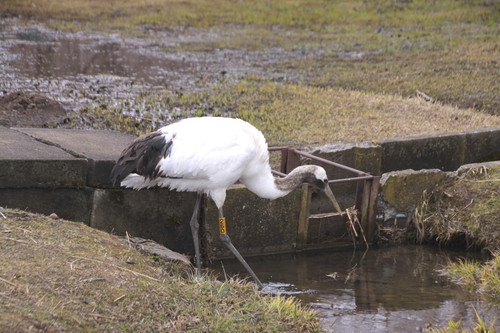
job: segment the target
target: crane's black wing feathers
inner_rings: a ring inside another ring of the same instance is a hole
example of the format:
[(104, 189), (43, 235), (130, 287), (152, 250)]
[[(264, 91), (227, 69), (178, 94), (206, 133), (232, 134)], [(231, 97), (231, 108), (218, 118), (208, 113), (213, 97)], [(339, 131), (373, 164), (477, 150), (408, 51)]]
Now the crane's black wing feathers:
[(169, 156), (172, 144), (172, 140), (167, 141), (162, 132), (158, 131), (141, 136), (134, 140), (130, 146), (124, 150), (111, 172), (111, 180), (114, 185), (119, 185), (130, 173), (136, 173), (143, 176), (147, 179), (154, 179), (160, 176), (160, 172), (157, 166), (161, 159)]

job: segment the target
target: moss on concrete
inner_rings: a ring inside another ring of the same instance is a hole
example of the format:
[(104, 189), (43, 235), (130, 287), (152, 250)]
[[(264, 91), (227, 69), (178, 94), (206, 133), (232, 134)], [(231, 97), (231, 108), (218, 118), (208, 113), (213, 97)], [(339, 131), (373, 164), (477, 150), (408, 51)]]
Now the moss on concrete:
[(409, 212), (414, 209), (420, 200), (424, 191), (431, 191), (439, 184), (450, 176), (439, 170), (423, 170), (421, 171), (407, 170), (385, 173), (381, 179), (381, 193), (385, 201), (402, 212)]

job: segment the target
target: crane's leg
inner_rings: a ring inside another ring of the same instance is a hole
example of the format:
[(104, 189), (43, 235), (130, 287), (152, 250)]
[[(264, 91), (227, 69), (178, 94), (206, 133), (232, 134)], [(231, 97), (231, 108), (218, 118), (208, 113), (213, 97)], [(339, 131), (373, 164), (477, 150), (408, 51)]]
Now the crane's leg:
[(200, 251), (199, 232), (199, 217), (198, 219), (199, 214), (200, 206), (202, 198), (202, 194), (198, 192), (195, 205), (192, 217), (190, 221), (190, 225), (194, 244), (195, 254), (195, 258), (196, 272), (198, 276), (201, 274), (201, 256)]
[(253, 271), (245, 260), (234, 246), (231, 241), (227, 233), (225, 220), (222, 209), (221, 207), (219, 210), (219, 223), (220, 239), (229, 249), (246, 269), (252, 277), (257, 285), (259, 289), (263, 289), (263, 285), (259, 279)]

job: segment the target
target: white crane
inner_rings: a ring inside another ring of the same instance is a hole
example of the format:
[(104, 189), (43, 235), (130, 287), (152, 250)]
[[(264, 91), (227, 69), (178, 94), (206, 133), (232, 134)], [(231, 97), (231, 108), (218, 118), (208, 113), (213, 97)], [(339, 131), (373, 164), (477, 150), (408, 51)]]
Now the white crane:
[(276, 178), (272, 175), (267, 144), (263, 134), (252, 125), (240, 119), (214, 117), (187, 118), (142, 136), (133, 141), (130, 146), (123, 151), (112, 171), (111, 178), (113, 183), (136, 189), (148, 188), (156, 186), (165, 187), (179, 191), (190, 191), (198, 193), (190, 225), (194, 243), (197, 274), (201, 273), (201, 263), (198, 232), (199, 228), (198, 214), (203, 192), (210, 196), (218, 209), (221, 241), (226, 245), (247, 270), (260, 288), (264, 287), (256, 275), (233, 245), (227, 233), (223, 209), (227, 188), (238, 181), (245, 185), (250, 191), (263, 198), (274, 199), (284, 196), (303, 183), (307, 183), (324, 192), (332, 202), (337, 211), (341, 210), (330, 188), (325, 170), (319, 166), (305, 165), (297, 167), (285, 178)]

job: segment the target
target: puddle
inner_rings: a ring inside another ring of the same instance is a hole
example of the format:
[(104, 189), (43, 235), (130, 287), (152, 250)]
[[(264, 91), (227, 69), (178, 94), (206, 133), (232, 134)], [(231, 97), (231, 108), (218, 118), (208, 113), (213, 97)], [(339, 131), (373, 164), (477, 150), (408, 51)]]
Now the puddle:
[[(413, 332), (426, 331), (430, 327), (446, 327), (449, 319), (461, 320), (465, 327), (470, 327), (476, 319), (475, 308), (487, 324), (491, 323), (494, 317), (500, 318), (499, 309), (490, 309), (480, 296), (467, 291), (449, 282), (447, 278), (440, 276), (439, 270), (450, 258), (467, 256), (466, 252), (441, 251), (435, 247), (415, 246), (403, 246), (390, 248), (372, 249), (365, 253), (339, 252), (329, 253), (270, 256), (255, 258), (249, 258), (248, 262), (265, 285), (264, 293), (292, 295), (309, 305), (319, 314), (324, 328), (328, 332)], [(248, 276), (236, 260), (222, 260), (226, 274), (238, 274)], [(214, 262), (213, 266), (216, 271), (222, 272), (221, 262)], [(497, 329), (500, 324), (497, 319)]]
[(40, 93), (61, 102), (68, 111), (79, 111), (84, 105), (95, 104), (100, 100), (115, 101), (131, 98), (145, 92), (164, 89), (171, 91), (196, 91), (206, 88), (222, 79), (239, 79), (250, 74), (264, 75), (268, 77), (281, 77), (282, 74), (269, 70), (272, 64), (283, 59), (309, 56), (298, 51), (294, 52), (277, 49), (258, 51), (219, 49), (211, 51), (187, 52), (176, 52), (173, 48), (184, 43), (194, 43), (200, 40), (214, 40), (227, 38), (216, 31), (201, 31), (193, 30), (160, 32), (144, 38), (130, 38), (119, 35), (93, 32), (63, 33), (40, 27), (27, 27), (14, 25), (0, 31), (0, 96), (13, 92)]

